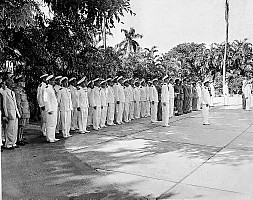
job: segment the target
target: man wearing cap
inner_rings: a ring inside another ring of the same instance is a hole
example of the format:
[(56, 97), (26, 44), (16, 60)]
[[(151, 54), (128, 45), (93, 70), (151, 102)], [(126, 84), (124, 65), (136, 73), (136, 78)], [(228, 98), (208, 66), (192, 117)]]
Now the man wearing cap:
[(197, 110), (200, 110), (201, 106), (201, 103), (202, 99), (201, 101), (202, 96), (202, 92), (201, 81), (198, 81), (197, 86), (196, 84), (197, 94), (197, 98), (198, 96), (197, 103)]
[(172, 118), (174, 114), (174, 101), (175, 95), (174, 90), (173, 79), (171, 79), (173, 78), (169, 79), (169, 85), (168, 83), (169, 93), (169, 106), (170, 110), (169, 114), (169, 118)]
[(79, 130), (81, 134), (89, 133), (90, 131), (87, 130), (87, 126), (88, 112), (89, 105), (88, 94), (87, 81), (86, 77), (83, 77), (82, 79), (77, 82), (78, 94), (78, 108), (77, 108), (80, 113), (79, 114), (78, 122), (79, 126)]
[(125, 97), (123, 83), (123, 77), (121, 76), (117, 79), (118, 83), (116, 87), (115, 95), (117, 110), (118, 111), (116, 120), (117, 124), (123, 124), (123, 114), (125, 101)]
[[(54, 88), (56, 95), (57, 98), (58, 96), (58, 94), (61, 87), (60, 85), (60, 81), (62, 77), (63, 76), (56, 76), (55, 79), (55, 83)], [(56, 133), (60, 133), (58, 132), (63, 129), (61, 127), (60, 110), (58, 108), (57, 115), (57, 120)]]
[(101, 94), (101, 114), (100, 127), (103, 128), (108, 127), (105, 125), (106, 121), (107, 111), (108, 107), (107, 104), (108, 106), (107, 101), (107, 96), (108, 92), (106, 86), (107, 86), (107, 82), (104, 80), (103, 82), (102, 80), (100, 84), (101, 88), (100, 92)]
[(140, 117), (140, 87), (139, 87), (140, 85), (138, 80), (135, 81), (134, 96), (134, 105), (135, 105), (134, 110), (135, 114), (134, 112), (135, 119), (139, 119)]
[(169, 111), (170, 113), (169, 104), (170, 106), (169, 97), (169, 90), (168, 83), (169, 77), (166, 75), (163, 79), (162, 92), (161, 96), (162, 108), (162, 119), (163, 125), (164, 127), (168, 127), (170, 126), (169, 123)]
[(129, 80), (129, 87), (128, 85), (129, 89), (130, 100), (129, 115), (129, 120), (131, 120), (129, 121), (134, 120), (134, 86), (135, 88), (134, 84), (134, 81), (131, 77)]
[(150, 81), (148, 81), (145, 88), (146, 88), (146, 98), (147, 96), (146, 103), (146, 115), (147, 117), (151, 116), (150, 112), (152, 111), (150, 110), (151, 108), (150, 93), (150, 88), (152, 84), (152, 82)]
[(107, 80), (108, 84), (108, 88), (107, 93), (108, 91), (107, 98), (108, 109), (107, 118), (107, 125), (111, 126), (114, 125), (115, 125), (114, 122), (115, 106), (115, 97), (113, 87), (114, 83), (113, 85), (113, 80), (112, 78), (108, 78)]
[(13, 149), (19, 146), (15, 143), (17, 143), (18, 125), (18, 118), (20, 118), (20, 114), (17, 105), (15, 93), (13, 91), (13, 87), (14, 83), (12, 79), (8, 78), (5, 82), (5, 84), (3, 94), (3, 104), (4, 114), (7, 120), (6, 119), (7, 122), (5, 132), (5, 148), (8, 149)]
[(252, 90), (250, 85), (250, 81), (249, 79), (246, 83), (246, 85), (244, 89), (244, 93), (246, 101), (246, 106), (245, 110), (247, 111), (251, 111), (251, 96)]
[(100, 80), (99, 78), (95, 78), (97, 79), (93, 80), (94, 84), (94, 88), (91, 93), (91, 104), (93, 108), (93, 126), (94, 130), (99, 130), (100, 128), (101, 113), (101, 102), (102, 104), (101, 99), (100, 84)]
[(37, 92), (37, 100), (40, 108), (41, 114), (41, 130), (43, 134), (43, 136), (46, 136), (46, 115), (45, 108), (44, 97), (44, 93), (46, 85), (46, 79), (48, 76), (48, 74), (45, 74), (41, 76), (40, 75), (41, 83), (38, 87)]
[(207, 80), (205, 81), (204, 82), (204, 86), (202, 90), (202, 107), (203, 121), (203, 125), (210, 125), (209, 118), (209, 112), (211, 100), (211, 97), (209, 91), (209, 81)]
[(24, 127), (25, 127), (28, 122), (29, 124), (30, 114), (29, 103), (28, 101), (26, 92), (24, 88), (25, 88), (25, 81), (24, 77), (21, 76), (16, 79), (17, 83), (17, 88), (16, 86), (14, 90), (15, 94), (17, 103), (17, 105), (20, 115), (20, 119), (19, 120), (17, 144), (20, 145), (25, 145), (26, 142), (25, 141), (23, 137), (23, 135)]
[(141, 113), (140, 111), (141, 118), (147, 117), (146, 105), (147, 97), (145, 84), (145, 80), (144, 79), (141, 81), (140, 92), (140, 105)]
[(124, 87), (125, 103), (124, 108), (123, 119), (124, 117), (124, 122), (128, 123), (129, 122), (130, 122), (129, 116), (130, 106), (130, 92), (128, 79), (126, 79), (123, 81)]
[(151, 123), (155, 123), (157, 122), (157, 118), (158, 104), (158, 92), (156, 87), (158, 82), (158, 79), (153, 79), (152, 83), (153, 83), (151, 87), (150, 86), (151, 90), (150, 92), (151, 108)]
[(62, 133), (64, 138), (67, 138), (73, 136), (70, 134), (71, 122), (71, 113), (73, 109), (72, 102), (71, 93), (69, 88), (68, 87), (68, 78), (66, 77), (64, 77), (60, 79), (60, 82), (62, 86), (59, 90), (59, 92), (57, 96), (58, 104), (59, 104), (60, 116), (62, 128)]
[(116, 125), (117, 122), (118, 108), (116, 97), (116, 95), (118, 84), (118, 78), (119, 78), (117, 75), (115, 78), (114, 76), (113, 83), (113, 87), (115, 99), (115, 106), (114, 121)]
[(179, 114), (180, 99), (180, 94), (179, 81), (180, 83), (179, 79), (176, 79), (175, 82), (174, 91), (175, 97), (175, 101), (174, 99), (175, 103), (174, 102), (175, 109), (175, 115), (178, 116)]
[(77, 130), (78, 130), (78, 113), (77, 109), (78, 105), (78, 94), (76, 86), (76, 79), (77, 78), (73, 77), (69, 79), (69, 87), (71, 94), (72, 103), (73, 107), (71, 119), (71, 129), (72, 131)]
[(189, 91), (187, 83), (187, 79), (184, 79), (183, 82), (183, 90), (184, 94), (183, 107), (183, 113), (186, 114), (188, 113), (188, 105), (190, 96), (189, 95)]
[(88, 97), (88, 100), (89, 104), (88, 111), (88, 115), (87, 126), (89, 127), (93, 125), (93, 108), (91, 102), (91, 94), (94, 88), (94, 84), (93, 81), (89, 81), (87, 84), (88, 90), (87, 88), (88, 94), (87, 93)]
[(53, 143), (58, 141), (60, 140), (55, 138), (55, 133), (57, 122), (57, 116), (58, 104), (55, 92), (53, 88), (54, 84), (54, 77), (55, 76), (51, 75), (46, 78), (47, 84), (47, 85), (44, 92), (44, 99), (46, 115), (46, 129), (47, 141), (51, 143)]

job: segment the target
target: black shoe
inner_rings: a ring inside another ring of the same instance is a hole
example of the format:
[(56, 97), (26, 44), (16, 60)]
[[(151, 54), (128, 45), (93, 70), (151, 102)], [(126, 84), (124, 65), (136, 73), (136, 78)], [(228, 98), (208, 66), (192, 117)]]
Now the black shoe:
[(4, 147), (4, 149), (9, 150), (14, 150), (16, 148), (12, 147)]
[(18, 145), (14, 146), (14, 148), (21, 148), (19, 147), (21, 146)]

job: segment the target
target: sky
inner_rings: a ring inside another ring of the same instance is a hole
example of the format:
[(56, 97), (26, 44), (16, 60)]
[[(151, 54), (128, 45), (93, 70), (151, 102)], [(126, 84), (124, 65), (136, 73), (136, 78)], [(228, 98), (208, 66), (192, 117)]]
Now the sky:
[[(160, 53), (165, 53), (178, 44), (186, 42), (206, 43), (208, 45), (215, 42), (219, 43), (225, 41), (225, 0), (131, 0), (131, 8), (137, 15), (134, 17), (127, 13), (122, 19), (125, 24), (116, 24), (116, 28), (112, 30), (113, 37), (108, 37), (108, 45), (113, 46), (120, 42), (124, 39), (124, 35), (121, 31), (121, 29), (129, 29), (131, 27), (135, 28), (137, 33), (142, 34), (143, 38), (137, 40), (142, 48), (150, 48), (153, 46), (157, 46)], [(250, 42), (253, 42), (253, 0), (229, 0), (230, 4), (230, 12), (229, 41), (232, 41), (236, 39), (241, 40), (248, 38)]]

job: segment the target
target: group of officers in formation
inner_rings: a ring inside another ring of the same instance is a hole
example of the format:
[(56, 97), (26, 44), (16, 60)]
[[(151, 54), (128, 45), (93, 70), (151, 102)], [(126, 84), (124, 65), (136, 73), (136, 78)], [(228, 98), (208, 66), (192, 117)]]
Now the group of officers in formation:
[(74, 77), (69, 79), (65, 77), (45, 74), (41, 76), (41, 83), (38, 87), (37, 92), (37, 98), (42, 117), (41, 130), (44, 136), (46, 136), (48, 142), (53, 143), (59, 141), (55, 137), (55, 133), (61, 133), (64, 138), (71, 137), (70, 131), (77, 131), (82, 134), (89, 133), (91, 127), (97, 131), (108, 126), (119, 125), (137, 119), (151, 116), (151, 123), (156, 123), (161, 120), (164, 127), (170, 127), (169, 121), (172, 117), (200, 110), (202, 108), (204, 120), (203, 125), (210, 125), (208, 119), (209, 107), (213, 105), (214, 89), (213, 84), (209, 85), (209, 81), (200, 82), (200, 81), (191, 82), (188, 80), (173, 79), (166, 76), (159, 80), (157, 78), (148, 81), (141, 79), (125, 78), (121, 76), (107, 78), (106, 80), (98, 78), (88, 81), (86, 77), (78, 80)]

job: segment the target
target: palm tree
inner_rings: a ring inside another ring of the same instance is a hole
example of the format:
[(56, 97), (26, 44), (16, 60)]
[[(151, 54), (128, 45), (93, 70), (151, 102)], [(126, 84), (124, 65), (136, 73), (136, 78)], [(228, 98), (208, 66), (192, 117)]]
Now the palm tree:
[(139, 43), (134, 39), (142, 38), (143, 36), (137, 33), (136, 33), (134, 28), (130, 28), (130, 30), (128, 31), (125, 29), (121, 29), (121, 32), (124, 32), (125, 36), (125, 39), (115, 47), (119, 49), (120, 50), (122, 50), (126, 53), (124, 54), (129, 54), (137, 51), (137, 50), (139, 46)]

